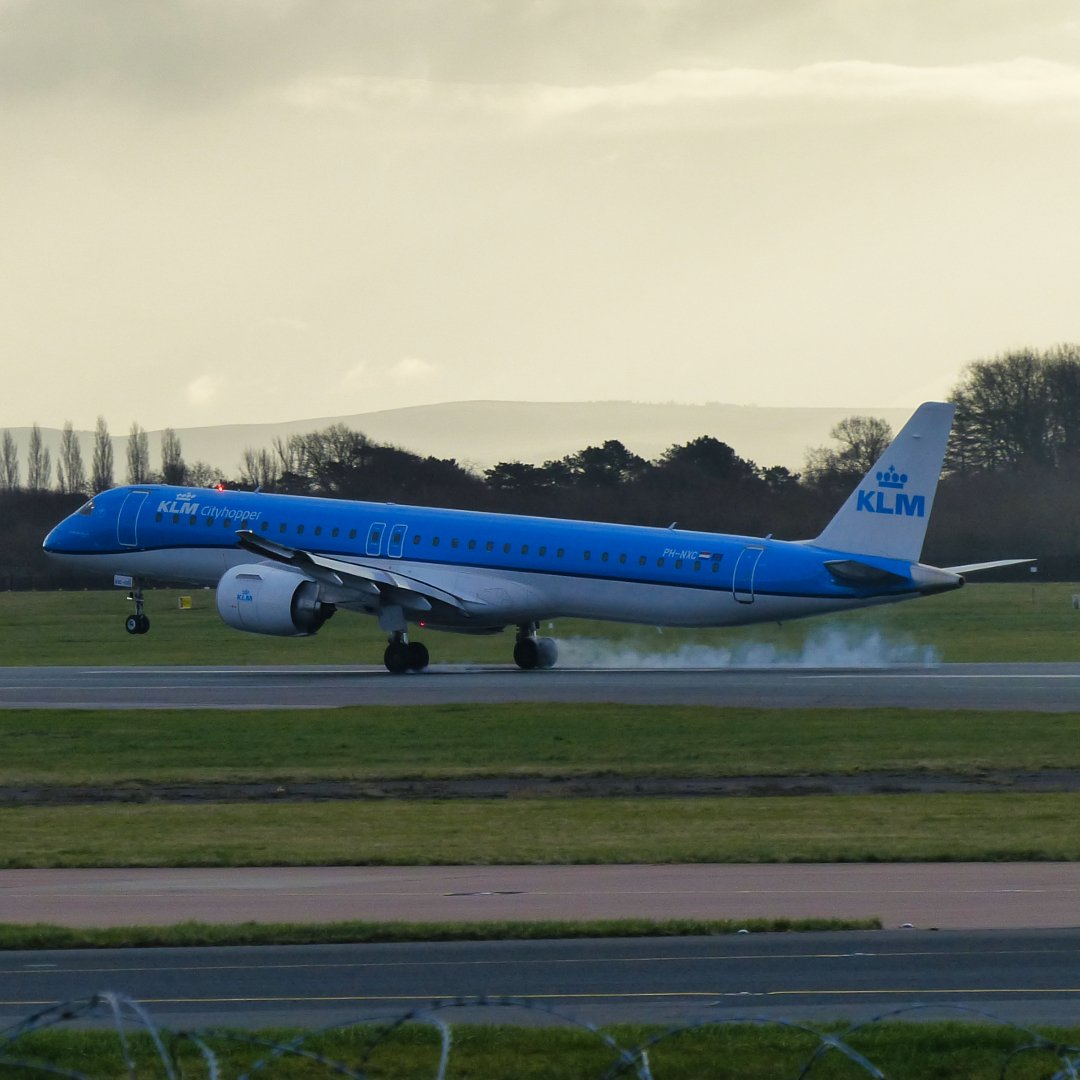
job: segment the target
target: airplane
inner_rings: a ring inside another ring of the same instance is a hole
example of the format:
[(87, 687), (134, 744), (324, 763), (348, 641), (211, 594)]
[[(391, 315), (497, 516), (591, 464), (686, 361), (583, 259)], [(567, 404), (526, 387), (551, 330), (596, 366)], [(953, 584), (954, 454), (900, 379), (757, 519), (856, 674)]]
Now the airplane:
[(48, 556), (113, 576), (115, 585), (130, 588), (136, 611), (125, 620), (128, 633), (143, 634), (150, 630), (141, 586), (148, 581), (214, 586), (219, 616), (233, 629), (272, 635), (313, 635), (340, 609), (373, 615), (388, 638), (383, 661), (390, 673), (420, 672), (429, 666), (429, 651), (410, 635), (410, 627), (490, 635), (516, 626), (513, 658), (520, 669), (550, 669), (557, 661), (556, 642), (538, 634), (541, 622), (565, 616), (688, 628), (780, 621), (904, 600), (959, 588), (967, 573), (1034, 560), (1014, 559), (939, 568), (919, 562), (955, 408), (951, 403), (922, 404), (819, 535), (812, 540), (790, 541), (684, 530), (231, 490), (148, 484), (117, 487), (98, 494), (52, 529), (42, 544)]

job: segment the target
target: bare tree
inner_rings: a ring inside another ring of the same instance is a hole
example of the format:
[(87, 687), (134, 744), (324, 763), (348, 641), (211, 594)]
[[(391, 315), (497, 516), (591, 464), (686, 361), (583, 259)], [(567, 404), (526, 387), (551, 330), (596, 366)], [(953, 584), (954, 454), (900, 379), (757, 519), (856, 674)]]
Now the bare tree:
[(272, 453), (265, 449), (257, 451), (249, 447), (243, 451), (240, 466), (242, 483), (258, 489), (270, 490), (274, 488), (280, 478), (280, 473), (277, 461)]
[(106, 490), (114, 486), (114, 453), (105, 418), (99, 415), (96, 426), (94, 437), (94, 446), (92, 466), (92, 489), (97, 492)]
[(19, 474), (18, 449), (13, 435), (9, 430), (5, 430), (0, 445), (0, 486), (3, 490), (11, 492), (17, 490), (19, 486)]
[(149, 442), (147, 434), (136, 421), (132, 424), (128, 439), (127, 452), (127, 461), (128, 483), (133, 484), (146, 484), (150, 479)]
[(186, 483), (193, 487), (203, 487), (208, 488), (224, 482), (224, 475), (220, 469), (203, 461), (197, 461), (186, 467)]
[(87, 486), (86, 477), (80, 446), (71, 421), (65, 421), (61, 437), (60, 455), (57, 467), (58, 490), (64, 493), (74, 493), (85, 492)]
[(830, 436), (839, 443), (839, 447), (820, 447), (810, 449), (807, 453), (804, 475), (809, 482), (816, 485), (854, 483), (863, 477), (875, 463), (891, 442), (893, 433), (889, 424), (880, 418), (864, 416), (851, 416), (840, 421), (830, 430)]
[(40, 491), (45, 490), (50, 486), (52, 467), (50, 450), (44, 446), (39, 425), (34, 421), (31, 430), (28, 446), (28, 471), (27, 488), (32, 491)]
[(185, 483), (186, 477), (186, 468), (183, 460), (180, 439), (172, 427), (163, 429), (161, 439), (162, 478), (166, 484), (181, 485)]

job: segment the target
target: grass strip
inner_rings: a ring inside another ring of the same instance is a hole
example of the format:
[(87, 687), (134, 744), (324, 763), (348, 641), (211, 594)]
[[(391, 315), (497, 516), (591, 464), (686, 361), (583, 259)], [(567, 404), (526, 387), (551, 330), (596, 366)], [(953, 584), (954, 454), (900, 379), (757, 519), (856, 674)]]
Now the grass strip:
[[(1080, 1043), (1080, 1028), (1045, 1028), (1038, 1036), (1018, 1027), (967, 1022), (878, 1022), (852, 1035), (840, 1024), (793, 1025), (786, 1022), (725, 1021), (674, 1031), (657, 1026), (621, 1025), (603, 1029), (613, 1046), (596, 1033), (570, 1027), (512, 1027), (515, 1009), (498, 1008), (500, 1024), (454, 1024), (448, 1074), (457, 1077), (512, 1077), (516, 1080), (579, 1080), (610, 1075), (637, 1076), (634, 1065), (620, 1065), (620, 1053), (648, 1046), (649, 1073), (670, 1080), (771, 1080), (811, 1072), (828, 1080), (867, 1075), (835, 1047), (815, 1061), (813, 1056), (834, 1036), (866, 1058), (892, 1080), (999, 1080), (1003, 1075), (1018, 1080), (1074, 1075), (1066, 1060)], [(222, 1078), (245, 1074), (275, 1046), (301, 1039), (296, 1052), (268, 1062), (258, 1075), (304, 1080), (325, 1080), (338, 1061), (367, 1075), (391, 1078), (435, 1076), (438, 1071), (440, 1036), (430, 1025), (410, 1024), (388, 1032), (385, 1025), (362, 1024), (303, 1035), (296, 1030), (276, 1029), (258, 1034), (214, 1030), (199, 1037), (214, 1052)], [(149, 1034), (129, 1033), (124, 1046), (115, 1032), (52, 1030), (20, 1037), (8, 1051), (8, 1057), (92, 1076), (160, 1076), (165, 1074)], [(181, 1075), (204, 1075), (205, 1066), (194, 1043), (181, 1037), (167, 1040)], [(444, 1023), (455, 1023), (454, 1009), (434, 1013)], [(41, 1075), (30, 1070), (6, 1067), (16, 1075)]]
[(643, 919), (521, 922), (505, 921), (451, 923), (341, 921), (330, 923), (262, 923), (214, 924), (188, 920), (174, 925), (79, 928), (45, 924), (0, 923), (0, 950), (85, 949), (387, 943), (464, 941), (713, 936), (741, 933), (771, 933), (868, 930), (881, 930), (881, 919), (756, 918), (744, 920), (659, 920)]
[(280, 804), (120, 805), (0, 809), (0, 866), (7, 868), (58, 867), (525, 864), (1080, 860), (1080, 794), (989, 794), (729, 798), (426, 800)]
[(0, 710), (0, 784), (107, 785), (122, 793), (140, 783), (187, 782), (424, 779), (463, 777), (568, 777), (598, 775), (638, 777), (786, 776), (934, 770), (974, 777), (987, 770), (1080, 769), (1080, 714), (886, 709), (782, 709), (525, 703), (428, 706), (424, 708), (361, 706), (311, 710), (225, 711)]
[[(1072, 596), (1080, 591), (1076, 584), (1059, 582), (1005, 584), (973, 582), (962, 590), (911, 602), (801, 622), (716, 629), (667, 630), (563, 619), (553, 626), (557, 638), (592, 638), (647, 656), (671, 652), (685, 645), (715, 649), (715, 663), (746, 655), (822, 656), (821, 642), (846, 644), (852, 656), (875, 634), (888, 644), (910, 645), (917, 654), (928, 648), (945, 662), (1074, 661), (1078, 659)], [(0, 665), (304, 664), (381, 664), (385, 640), (375, 620), (342, 613), (312, 638), (284, 639), (232, 631), (217, 616), (213, 590), (148, 590), (147, 595), (152, 628), (148, 635), (128, 636), (121, 626), (131, 607), (120, 590), (0, 593), (0, 620), (7, 630), (0, 648)], [(504, 634), (486, 638), (424, 631), (434, 663), (511, 663), (512, 638)], [(192, 609), (179, 610), (177, 597), (191, 595)]]

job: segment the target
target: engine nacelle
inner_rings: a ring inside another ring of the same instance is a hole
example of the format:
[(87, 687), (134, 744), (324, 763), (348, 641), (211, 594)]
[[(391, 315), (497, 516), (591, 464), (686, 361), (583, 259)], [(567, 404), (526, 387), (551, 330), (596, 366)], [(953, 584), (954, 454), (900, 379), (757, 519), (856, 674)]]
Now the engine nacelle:
[(216, 598), (218, 612), (225, 623), (233, 628), (250, 632), (282, 636), (304, 636), (316, 633), (336, 609), (333, 604), (320, 601), (318, 583), (297, 573), (268, 565), (246, 564), (232, 568), (225, 573), (217, 585)]

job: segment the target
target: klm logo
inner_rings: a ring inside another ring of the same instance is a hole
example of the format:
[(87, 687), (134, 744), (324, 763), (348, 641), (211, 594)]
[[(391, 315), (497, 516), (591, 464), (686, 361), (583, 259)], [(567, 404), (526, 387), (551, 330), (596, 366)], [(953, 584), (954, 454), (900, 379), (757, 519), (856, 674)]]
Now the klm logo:
[(907, 474), (897, 472), (894, 466), (890, 465), (888, 469), (876, 473), (877, 489), (873, 491), (858, 490), (857, 497), (856, 511), (861, 512), (923, 518), (926, 512), (924, 495), (909, 495), (903, 490), (908, 480)]
[(237, 601), (243, 603), (250, 603), (254, 602), (254, 596), (250, 589), (244, 588), (236, 594)]

